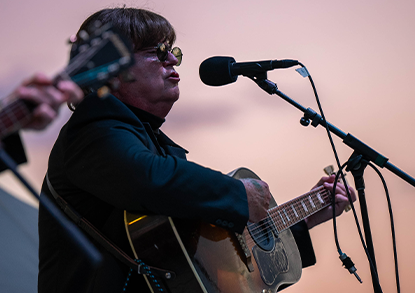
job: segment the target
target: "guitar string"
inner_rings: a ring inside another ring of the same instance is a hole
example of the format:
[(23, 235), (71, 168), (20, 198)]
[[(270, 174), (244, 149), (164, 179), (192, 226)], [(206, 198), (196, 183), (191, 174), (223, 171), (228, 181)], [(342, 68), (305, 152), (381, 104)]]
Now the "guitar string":
[[(315, 212), (321, 209), (326, 202), (321, 198), (323, 193), (329, 195), (327, 191), (322, 191), (318, 190), (311, 193), (307, 196), (298, 199), (293, 202), (290, 202), (281, 206), (280, 209), (284, 212), (278, 211), (278, 216), (276, 212), (273, 212), (274, 217), (278, 222), (280, 226), (285, 229), (291, 226), (293, 222), (296, 223)], [(295, 215), (293, 208), (294, 208), (297, 213)], [(318, 197), (319, 195), (323, 203), (322, 203)], [(307, 209), (305, 211), (304, 207)]]
[[(262, 238), (258, 238), (258, 236), (254, 241), (252, 238), (248, 238), (249, 241), (248, 242), (247, 240), (248, 244), (253, 245), (255, 241), (260, 244), (268, 239), (267, 237), (268, 236), (263, 233), (262, 236)], [(329, 203), (328, 204), (322, 205), (314, 210), (310, 214), (314, 213), (323, 208), (329, 205)], [(266, 220), (268, 221), (268, 222), (273, 220), (270, 219)], [(326, 198), (327, 200), (329, 199), (328, 195)], [(281, 229), (280, 233), (282, 231)], [(326, 201), (328, 202), (330, 201)], [(254, 236), (255, 238), (255, 235)]]
[[(254, 245), (255, 243), (260, 244), (266, 241), (267, 241), (268, 238), (266, 234), (262, 233), (262, 237), (255, 237), (265, 229), (253, 234), (250, 234), (254, 236), (252, 236), (246, 240), (245, 240), (248, 245)], [(325, 197), (326, 203), (321, 205), (320, 207), (316, 207), (311, 213), (303, 213), (307, 216), (312, 214), (325, 207), (329, 205), (329, 199), (330, 193), (328, 192), (323, 195)], [(299, 221), (296, 221), (296, 222), (290, 225), (283, 225), (284, 229), (278, 230), (278, 227), (276, 231), (281, 232)], [(271, 218), (267, 218), (266, 222), (271, 222), (271, 224), (274, 224), (274, 222)], [(277, 217), (277, 222), (280, 222), (278, 218)], [(252, 238), (256, 238), (255, 240)], [(268, 223), (263, 223), (266, 224)]]
[(5, 107), (2, 112), (2, 118), (0, 122), (3, 126), (0, 132), (2, 136), (14, 130), (19, 128), (29, 121), (31, 114), (29, 110), (22, 100), (15, 100)]
[[(22, 120), (26, 118), (29, 113), (29, 111), (26, 106), (22, 101), (17, 100), (10, 105), (10, 107), (5, 109), (3, 113), (8, 114), (8, 118), (9, 118), (11, 122), (9, 123), (12, 125), (17, 123)], [(6, 125), (6, 127), (10, 127), (8, 126)]]
[[(259, 237), (254, 235), (255, 239), (248, 239), (250, 240), (249, 243), (252, 244), (255, 242), (258, 244), (260, 244), (266, 241), (268, 241), (268, 235), (264, 233), (262, 233)], [(286, 225), (280, 223), (281, 221), (278, 217), (277, 220), (277, 226), (279, 221), (280, 226), (279, 229), (277, 227), (276, 229), (280, 231), (278, 232), (281, 232), (293, 225), (299, 222), (300, 220), (293, 221), (288, 225), (284, 224)], [(325, 207), (326, 206), (319, 206), (318, 208), (314, 209), (311, 213), (307, 213), (307, 214), (311, 214), (316, 212), (321, 209)], [(268, 222), (270, 226), (274, 224), (275, 222), (274, 223), (273, 219), (268, 219), (267, 223)], [(284, 228), (281, 228), (281, 224), (282, 226)]]
[[(277, 228), (285, 228), (290, 226), (283, 222), (287, 221), (289, 225), (291, 223), (294, 218), (297, 222), (307, 216), (311, 213), (318, 209), (321, 205), (320, 201), (316, 198), (318, 194), (322, 195), (323, 192), (326, 193), (326, 191), (316, 190), (312, 192), (291, 201), (287, 203), (277, 207), (271, 210), (271, 214), (275, 219), (277, 223)], [(314, 206), (312, 206), (309, 200), (304, 200), (308, 198), (314, 198), (315, 203), (313, 202)], [(291, 218), (286, 217), (282, 217), (287, 215)], [(307, 212), (309, 209), (311, 212)], [(316, 205), (317, 202), (318, 208)], [(297, 213), (296, 215), (294, 211)], [(281, 231), (281, 229), (278, 230)]]
[[(324, 188), (318, 188), (309, 192), (280, 206), (277, 206), (269, 210), (269, 216), (262, 220), (261, 224), (250, 223), (247, 226), (250, 232), (252, 239), (249, 239), (251, 243), (254, 242), (253, 238), (260, 243), (267, 240), (267, 235), (262, 232), (268, 229), (272, 225), (274, 226), (278, 233), (283, 231), (293, 225), (297, 223), (306, 217), (322, 209), (330, 204), (330, 192)], [(309, 201), (303, 199), (309, 198), (312, 200), (313, 196), (316, 203), (313, 200), (314, 208)], [(284, 215), (291, 218), (284, 220), (280, 210), (284, 210)], [(295, 215), (293, 210), (288, 209), (288, 213), (286, 207), (290, 207), (294, 208), (298, 216)], [(303, 203), (308, 210), (308, 212), (304, 210)], [(323, 204), (318, 197), (318, 194), (324, 202)], [(262, 234), (262, 238), (257, 236), (262, 233)], [(297, 218), (295, 221), (290, 220)], [(286, 221), (289, 223), (284, 223)]]
[[(304, 218), (312, 213), (314, 213), (321, 208), (321, 204), (317, 207), (312, 207), (306, 200), (306, 206), (312, 212), (305, 212), (299, 208), (303, 206), (298, 202), (302, 202), (303, 197), (301, 197), (298, 200), (289, 202), (281, 206), (276, 207), (270, 210), (270, 216), (276, 220), (274, 222), (278, 232), (280, 232), (292, 225), (293, 221), (286, 221), (289, 222), (289, 225), (282, 223), (282, 218), (280, 210), (286, 208), (289, 203), (292, 207), (296, 207), (297, 214), (300, 214), (298, 218), (294, 223), (298, 222)], [(251, 233), (256, 234), (258, 230), (260, 232), (264, 230), (264, 226), (268, 224), (266, 223), (260, 225), (257, 224), (255, 228), (252, 227), (252, 224), (250, 224)], [(294, 220), (293, 211), (289, 211), (289, 213)], [(320, 193), (320, 197), (322, 195), (326, 198), (325, 194)], [(328, 205), (329, 200), (326, 204)], [(329, 195), (329, 193), (326, 194)], [(305, 194), (308, 195), (310, 194)]]
[(12, 103), (14, 101), (16, 101), (18, 96), (17, 96), (15, 92), (13, 92), (11, 93), (5, 97), (3, 97), (0, 101), (0, 110), (2, 110)]
[[(264, 230), (264, 226), (268, 226), (267, 223), (263, 223), (265, 224), (249, 224), (248, 228), (250, 228), (251, 234), (255, 235), (257, 232), (260, 233)], [(280, 206), (282, 207), (277, 207), (269, 210), (269, 216), (272, 218), (276, 218), (277, 214), (278, 213), (281, 217), (281, 210), (284, 210), (284, 206)], [(280, 231), (281, 229), (281, 225), (280, 221), (276, 221), (275, 224), (277, 231)], [(297, 210), (300, 211), (300, 210), (298, 207), (298, 203), (294, 202), (292, 202), (291, 205), (293, 206), (297, 206)]]
[[(302, 202), (304, 198), (315, 195), (318, 193), (320, 193), (320, 195), (322, 195), (320, 192), (327, 192), (327, 190), (323, 187), (319, 188), (317, 188), (305, 194), (286, 203), (279, 206), (275, 206), (268, 211), (274, 214), (275, 214), (275, 212), (280, 210), (283, 209), (288, 206), (293, 206), (297, 207), (296, 213), (301, 212), (303, 216), (302, 209), (297, 208), (300, 207), (300, 203), (298, 202)], [(261, 225), (257, 225), (258, 227), (257, 229), (253, 228), (251, 229), (254, 231), (258, 229), (261, 229)], [(256, 225), (253, 223), (251, 223), (246, 226), (252, 225)], [(293, 215), (290, 210), (291, 216)], [(310, 205), (309, 208), (313, 208)], [(308, 203), (306, 200), (306, 204)], [(301, 206), (302, 208), (302, 203)]]

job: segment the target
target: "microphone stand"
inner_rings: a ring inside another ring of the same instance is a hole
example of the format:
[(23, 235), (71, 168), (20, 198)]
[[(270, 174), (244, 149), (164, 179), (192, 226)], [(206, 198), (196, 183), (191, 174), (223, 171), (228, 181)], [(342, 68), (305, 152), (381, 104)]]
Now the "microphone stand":
[(376, 293), (382, 292), (379, 284), (375, 258), (372, 238), (364, 189), (365, 188), (363, 176), (364, 170), (368, 162), (372, 162), (382, 168), (386, 168), (405, 181), (415, 187), (415, 179), (390, 163), (387, 158), (372, 148), (349, 133), (347, 134), (335, 126), (323, 119), (322, 116), (315, 112), (313, 109), (304, 107), (280, 91), (276, 84), (266, 79), (266, 71), (252, 76), (246, 76), (256, 83), (265, 91), (270, 94), (276, 94), (305, 114), (299, 122), (304, 126), (308, 126), (311, 119), (311, 125), (315, 127), (319, 125), (326, 127), (333, 133), (342, 139), (345, 144), (354, 150), (353, 154), (349, 159), (348, 166), (346, 170), (351, 172), (354, 177), (355, 185), (358, 192), (360, 206), (367, 248), (373, 266), (370, 266), (374, 291)]
[(0, 160), (4, 162), (4, 163), (29, 191), (50, 214), (57, 222), (67, 233), (69, 237), (74, 244), (78, 246), (88, 259), (92, 269), (97, 269), (101, 265), (102, 261), (102, 256), (95, 246), (91, 243), (74, 223), (67, 219), (57, 207), (52, 203), (46, 195), (39, 196), (34, 189), (17, 170), (17, 165), (12, 158), (8, 155), (4, 149), (0, 145)]

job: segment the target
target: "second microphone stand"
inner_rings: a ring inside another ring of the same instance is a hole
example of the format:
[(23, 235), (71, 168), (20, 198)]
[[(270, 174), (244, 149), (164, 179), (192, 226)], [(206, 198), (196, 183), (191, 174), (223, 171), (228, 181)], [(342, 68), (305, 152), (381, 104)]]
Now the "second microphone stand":
[(305, 114), (300, 121), (303, 126), (307, 126), (311, 123), (312, 126), (316, 127), (320, 125), (326, 128), (337, 136), (342, 139), (344, 144), (355, 150), (349, 160), (349, 165), (347, 170), (351, 172), (354, 177), (355, 186), (358, 193), (362, 219), (364, 228), (367, 249), (372, 264), (371, 269), (373, 287), (375, 293), (381, 293), (382, 291), (379, 282), (374, 251), (365, 195), (364, 189), (365, 187), (363, 176), (364, 170), (368, 162), (372, 162), (382, 168), (386, 168), (396, 175), (415, 187), (415, 179), (390, 163), (387, 158), (349, 133), (347, 134), (322, 118), (322, 116), (315, 112), (313, 109), (304, 107), (280, 91), (275, 83), (268, 80), (266, 72), (262, 72), (248, 77), (254, 81), (260, 87), (269, 94), (276, 94)]

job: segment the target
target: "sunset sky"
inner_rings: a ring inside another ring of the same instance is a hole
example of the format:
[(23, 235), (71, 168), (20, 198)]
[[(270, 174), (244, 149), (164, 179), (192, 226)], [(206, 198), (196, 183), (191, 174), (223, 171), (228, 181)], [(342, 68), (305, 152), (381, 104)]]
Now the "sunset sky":
[[(178, 46), (183, 50), (183, 64), (179, 67), (181, 95), (162, 128), (174, 141), (190, 151), (189, 160), (226, 173), (241, 166), (250, 168), (268, 183), (277, 202), (283, 203), (306, 192), (324, 175), (323, 168), (336, 163), (326, 133), (322, 127), (302, 127), (299, 122), (302, 113), (277, 96), (270, 96), (249, 79), (240, 76), (235, 83), (221, 87), (208, 87), (201, 82), (198, 73), (200, 63), (210, 56), (233, 56), (238, 62), (273, 59), (297, 59), (305, 65), (314, 79), (327, 120), (346, 133), (351, 133), (390, 159), (390, 163), (415, 177), (414, 155), (415, 93), (413, 74), (415, 70), (414, 1), (404, 0), (331, 1), (327, 0), (309, 1), (304, 0), (282, 1), (275, 0), (241, 1), (216, 0), (210, 1), (130, 1), (126, 2), (66, 0), (1, 0), (0, 5), (0, 37), (2, 41), (0, 59), (0, 96), (6, 96), (24, 79), (39, 71), (52, 76), (66, 65), (68, 58), (68, 38), (75, 33), (85, 18), (101, 8), (123, 5), (146, 8), (165, 16), (176, 29)], [(348, 212), (337, 219), (341, 248), (351, 257), (364, 283), (360, 283), (343, 268), (336, 250), (331, 221), (310, 230), (317, 258), (317, 265), (303, 270), (301, 282), (283, 291), (288, 293), (305, 292), (372, 292), (369, 266), (364, 254), (352, 213)], [(401, 285), (402, 292), (411, 292), (415, 263), (412, 246), (415, 241), (415, 211), (415, 188), (382, 168), (390, 193), (396, 229)], [(381, 284), (384, 292), (396, 292), (389, 217), (383, 185), (374, 171), (368, 168), (365, 174), (366, 194)], [(59, 118), (44, 132), (23, 132), (23, 138), (30, 161), (19, 169), (39, 191), (46, 170), (48, 155), (61, 127), (71, 114), (63, 106)], [(318, 110), (310, 83), (291, 68), (269, 72), (268, 78), (277, 84), (280, 90), (304, 106)], [(27, 202), (34, 203), (11, 175), (6, 172), (0, 176), (0, 186)], [(339, 138), (333, 138), (342, 164), (353, 153)], [(349, 183), (353, 184), (352, 176), (348, 174)], [(359, 202), (356, 207), (360, 219)]]

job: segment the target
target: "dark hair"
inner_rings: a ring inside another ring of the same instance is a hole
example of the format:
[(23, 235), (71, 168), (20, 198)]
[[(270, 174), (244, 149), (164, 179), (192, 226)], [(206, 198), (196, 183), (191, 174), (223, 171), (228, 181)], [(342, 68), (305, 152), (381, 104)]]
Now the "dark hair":
[[(97, 21), (104, 25), (110, 23), (122, 34), (130, 41), (133, 47), (133, 51), (136, 52), (143, 48), (148, 47), (155, 46), (160, 42), (169, 42), (170, 46), (175, 42), (176, 36), (175, 30), (167, 19), (160, 15), (144, 9), (131, 8), (123, 7), (103, 9), (91, 15), (83, 22), (76, 35), (76, 40), (73, 45), (70, 55), (70, 61), (79, 53), (75, 46), (83, 40), (79, 35), (81, 31), (88, 31)], [(85, 96), (93, 91), (90, 89), (83, 89)], [(75, 105), (68, 105), (71, 110), (75, 109)]]
[(175, 42), (176, 36), (174, 29), (167, 19), (162, 16), (150, 11), (142, 9), (121, 7), (122, 8), (110, 8), (101, 10), (93, 14), (86, 19), (81, 26), (77, 34), (79, 40), (79, 32), (83, 30), (87, 31), (90, 26), (97, 21), (101, 22), (103, 24), (111, 23), (115, 27), (128, 39), (130, 40), (133, 46), (133, 50), (137, 51), (145, 47), (155, 46), (160, 42), (168, 41), (171, 45)]

